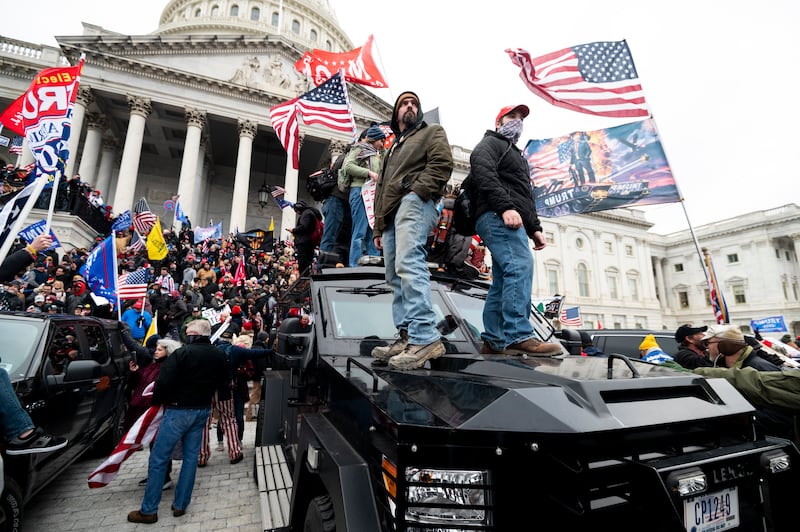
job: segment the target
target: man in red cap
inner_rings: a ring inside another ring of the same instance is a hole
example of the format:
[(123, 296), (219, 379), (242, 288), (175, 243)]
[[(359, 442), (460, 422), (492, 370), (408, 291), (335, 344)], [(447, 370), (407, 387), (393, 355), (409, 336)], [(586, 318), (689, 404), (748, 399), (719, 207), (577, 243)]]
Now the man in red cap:
[(152, 317), (151, 313), (143, 309), (143, 299), (137, 299), (130, 308), (124, 311), (120, 317), (120, 321), (128, 324), (130, 328), (132, 338), (142, 344), (147, 331), (150, 326), (152, 321)]
[(532, 284), (534, 269), (530, 238), (535, 250), (543, 250), (546, 243), (536, 211), (528, 163), (517, 146), (529, 108), (522, 104), (503, 107), (497, 115), (494, 130), (487, 130), (470, 157), (470, 175), (463, 185), (475, 202), (476, 231), (492, 255), (492, 283), (487, 295), (483, 313), (482, 354), (522, 354), (538, 356), (553, 356), (563, 353), (561, 344), (545, 342), (538, 338), (530, 320)]

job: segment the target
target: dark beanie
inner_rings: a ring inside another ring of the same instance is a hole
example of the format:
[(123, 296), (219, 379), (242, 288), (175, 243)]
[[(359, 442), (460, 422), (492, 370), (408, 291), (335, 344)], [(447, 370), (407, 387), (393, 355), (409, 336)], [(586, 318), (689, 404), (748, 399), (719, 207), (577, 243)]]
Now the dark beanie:
[(152, 352), (154, 352), (156, 347), (157, 342), (162, 338), (157, 334), (154, 334), (147, 338), (147, 339), (145, 343), (145, 347)]
[(365, 137), (368, 141), (372, 141), (383, 140), (385, 139), (385, 134), (381, 128), (377, 124), (373, 124), (366, 130)]

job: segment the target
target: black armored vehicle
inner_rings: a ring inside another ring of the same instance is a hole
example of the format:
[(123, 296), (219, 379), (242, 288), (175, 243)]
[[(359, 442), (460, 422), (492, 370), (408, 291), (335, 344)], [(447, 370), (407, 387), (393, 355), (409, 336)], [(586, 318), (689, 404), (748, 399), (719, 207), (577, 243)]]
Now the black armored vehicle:
[[(603, 357), (578, 357), (580, 341), (563, 340), (564, 354), (552, 358), (479, 354), (482, 308), (488, 284), (433, 275), (431, 296), (448, 353), (416, 370), (402, 371), (373, 364), (371, 348), (394, 341), (390, 292), (381, 267), (330, 269), (300, 280), (281, 303), (283, 318), (276, 335), (277, 355), (264, 375), (256, 438), (256, 465), (265, 529), (282, 530), (376, 532), (563, 530), (646, 530), (650, 531), (797, 530), (793, 501), (800, 470), (800, 456), (793, 443), (756, 432), (752, 407), (727, 381), (702, 377), (618, 355)], [(535, 328), (543, 340), (558, 341), (545, 319), (534, 311)], [(297, 314), (303, 305), (310, 321)]]

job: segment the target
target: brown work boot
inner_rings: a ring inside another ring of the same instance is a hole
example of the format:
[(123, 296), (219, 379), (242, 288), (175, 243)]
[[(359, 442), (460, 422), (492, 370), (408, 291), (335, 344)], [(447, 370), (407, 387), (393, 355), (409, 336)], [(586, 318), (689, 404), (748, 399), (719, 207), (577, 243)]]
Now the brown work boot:
[(392, 357), (389, 361), (389, 365), (394, 368), (404, 370), (420, 368), (427, 360), (437, 358), (444, 354), (446, 350), (444, 345), (441, 340), (437, 340), (427, 345), (410, 344), (399, 354)]
[(482, 345), (480, 350), (480, 354), (506, 354), (506, 352), (502, 350), (498, 350), (494, 349), (491, 345), (484, 341)]
[(392, 357), (401, 353), (405, 349), (408, 344), (408, 332), (405, 330), (399, 330), (399, 338), (391, 344), (387, 346), (378, 346), (373, 348), (371, 352), (372, 357), (384, 362), (388, 361)]
[(133, 511), (128, 514), (127, 519), (128, 521), (133, 523), (152, 524), (158, 522), (158, 517), (157, 513), (151, 514), (144, 514), (138, 510), (137, 511)]
[(537, 356), (554, 356), (562, 354), (564, 353), (560, 344), (543, 342), (535, 338), (532, 338), (527, 340), (509, 345), (506, 351), (512, 354), (523, 354)]

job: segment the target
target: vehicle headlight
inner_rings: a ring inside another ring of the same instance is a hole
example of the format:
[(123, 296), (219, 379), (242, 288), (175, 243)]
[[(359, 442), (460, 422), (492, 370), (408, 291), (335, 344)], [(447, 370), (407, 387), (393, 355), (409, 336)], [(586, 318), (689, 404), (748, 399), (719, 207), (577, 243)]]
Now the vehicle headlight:
[(405, 471), (405, 478), (408, 485), (406, 497), (407, 508), (405, 514), (406, 521), (414, 522), (453, 525), (466, 524), (489, 524), (488, 498), (489, 488), (487, 470), (444, 470), (408, 467)]
[(777, 450), (769, 452), (763, 453), (760, 458), (761, 465), (763, 469), (773, 474), (785, 471), (791, 469), (791, 461), (789, 455), (785, 452), (781, 450)]
[(694, 496), (707, 490), (707, 480), (706, 476), (700, 468), (692, 468), (690, 469), (672, 472), (668, 477), (668, 486), (682, 497)]

